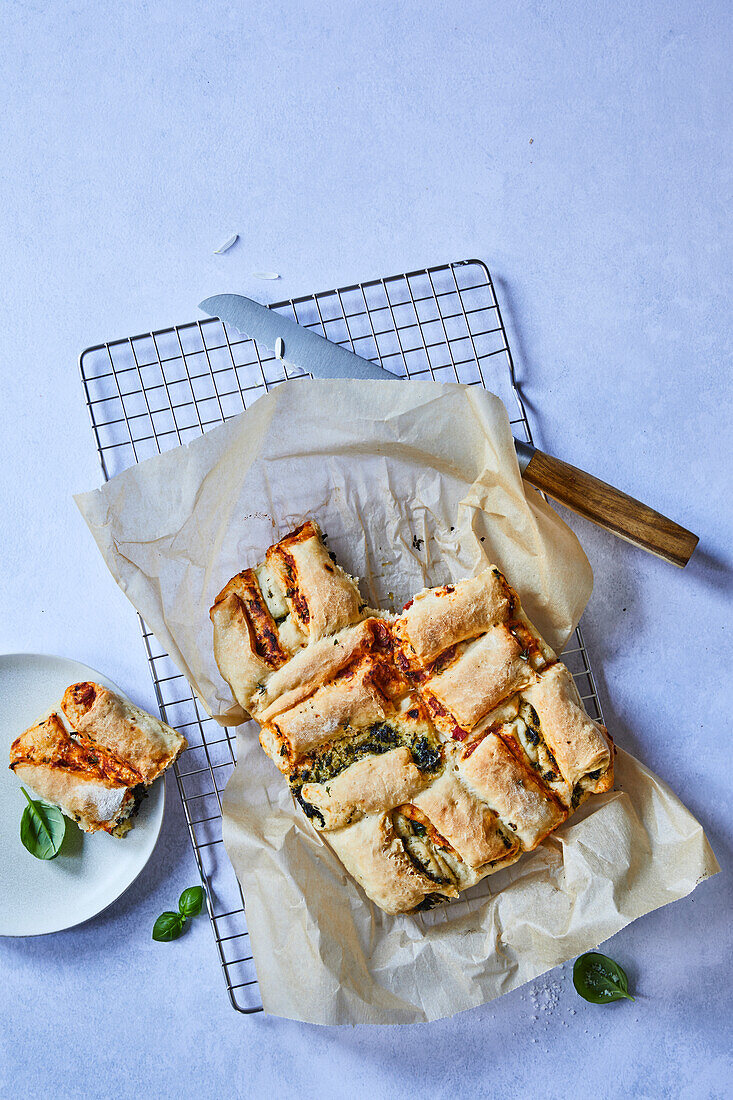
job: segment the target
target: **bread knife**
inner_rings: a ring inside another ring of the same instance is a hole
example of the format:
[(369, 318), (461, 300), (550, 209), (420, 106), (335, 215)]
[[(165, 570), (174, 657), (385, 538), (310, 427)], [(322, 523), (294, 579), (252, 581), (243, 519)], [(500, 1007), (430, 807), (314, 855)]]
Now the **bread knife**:
[[(514, 439), (521, 476), (525, 481), (575, 512), (619, 537), (680, 567), (686, 566), (698, 542), (697, 536), (649, 507), (599, 479), (522, 441)], [(282, 358), (285, 363), (318, 377), (400, 381), (399, 377), (248, 297), (235, 294), (219, 294), (205, 299), (198, 307), (210, 316), (216, 317)]]

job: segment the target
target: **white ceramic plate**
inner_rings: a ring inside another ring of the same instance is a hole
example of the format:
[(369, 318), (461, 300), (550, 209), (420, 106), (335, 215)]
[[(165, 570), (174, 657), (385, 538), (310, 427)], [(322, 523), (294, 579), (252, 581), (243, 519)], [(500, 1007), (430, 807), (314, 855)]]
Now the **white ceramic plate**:
[(162, 778), (153, 785), (134, 820), (134, 826), (123, 839), (100, 832), (86, 835), (70, 820), (60, 853), (50, 861), (35, 859), (20, 842), (20, 819), (26, 803), (19, 782), (7, 766), (10, 743), (60, 698), (69, 684), (90, 679), (123, 694), (107, 677), (79, 662), (60, 657), (32, 654), (0, 655), (0, 873), (0, 936), (24, 936), (58, 932), (90, 919), (114, 902), (132, 883), (149, 860), (161, 828), (165, 802), (165, 784)]

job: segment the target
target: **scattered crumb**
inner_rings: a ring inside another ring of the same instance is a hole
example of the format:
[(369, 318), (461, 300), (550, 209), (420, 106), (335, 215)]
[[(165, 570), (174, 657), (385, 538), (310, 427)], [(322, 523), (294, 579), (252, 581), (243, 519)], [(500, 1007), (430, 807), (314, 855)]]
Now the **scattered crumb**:
[(529, 140), (529, 144), (532, 144), (533, 142), (533, 138), (530, 138)]
[(270, 272), (252, 272), (253, 277), (264, 280), (278, 280), (282, 277), (278, 273)]
[(239, 234), (235, 234), (228, 239), (218, 248), (214, 252), (214, 254), (222, 254), (227, 251), (235, 245), (239, 238)]

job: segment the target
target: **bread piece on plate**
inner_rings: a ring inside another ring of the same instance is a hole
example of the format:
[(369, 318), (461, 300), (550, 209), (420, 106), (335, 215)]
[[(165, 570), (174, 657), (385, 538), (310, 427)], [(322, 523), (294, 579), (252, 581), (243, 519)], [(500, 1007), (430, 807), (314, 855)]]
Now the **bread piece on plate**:
[(145, 788), (140, 775), (129, 766), (89, 743), (80, 743), (71, 737), (57, 714), (53, 713), (19, 736), (12, 744), (10, 754), (10, 767), (20, 782), (40, 797), (57, 806), (86, 832), (104, 831), (120, 837), (128, 830)]
[(168, 767), (174, 762), (187, 745), (185, 737), (164, 723), (101, 685), (91, 682), (81, 682), (68, 687), (62, 699), (61, 708), (71, 726), (80, 738), (94, 744), (135, 770), (145, 785), (149, 785)]

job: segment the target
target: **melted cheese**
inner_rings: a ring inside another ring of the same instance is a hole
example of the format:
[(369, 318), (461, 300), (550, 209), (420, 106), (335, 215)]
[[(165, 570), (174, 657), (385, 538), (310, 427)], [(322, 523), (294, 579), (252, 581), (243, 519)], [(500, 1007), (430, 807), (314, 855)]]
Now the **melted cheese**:
[(546, 785), (567, 805), (570, 794), (569, 789), (541, 733), (541, 726), (536, 711), (527, 703), (523, 701), (520, 706), (518, 716), (511, 722), (505, 725), (503, 731), (514, 736), (521, 746), (527, 757)]
[(425, 828), (400, 813), (394, 813), (394, 820), (395, 828), (409, 856), (427, 876), (439, 885), (450, 885), (456, 883), (456, 876), (445, 858), (446, 854), (433, 845), (426, 835), (420, 835), (420, 830)]
[(267, 565), (263, 563), (255, 568), (256, 578), (264, 600), (272, 617), (276, 622), (289, 614), (289, 609), (285, 600), (284, 593), (279, 581)]

